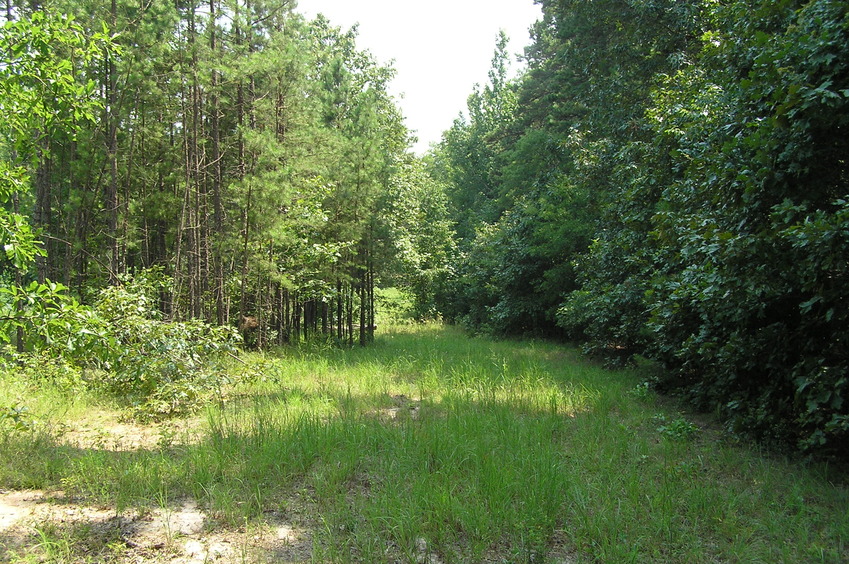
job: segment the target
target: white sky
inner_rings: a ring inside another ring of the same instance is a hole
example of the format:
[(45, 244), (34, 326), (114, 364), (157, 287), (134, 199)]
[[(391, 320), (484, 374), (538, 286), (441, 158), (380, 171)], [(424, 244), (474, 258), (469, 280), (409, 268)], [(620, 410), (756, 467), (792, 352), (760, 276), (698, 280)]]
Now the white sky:
[[(359, 22), (358, 48), (370, 50), (382, 65), (393, 59), (397, 75), (390, 90), (398, 99), (408, 126), (420, 138), (413, 150), (421, 154), (447, 130), (459, 114), (466, 111), (466, 100), (475, 83), (485, 85), (499, 29), (504, 29), (511, 41), (508, 49), (511, 54), (521, 54), (530, 41), (528, 29), (541, 15), (540, 7), (531, 0), (299, 0), (297, 11), (311, 18), (322, 12), (332, 24), (347, 29)], [(511, 68), (515, 72), (521, 66), (514, 61)]]

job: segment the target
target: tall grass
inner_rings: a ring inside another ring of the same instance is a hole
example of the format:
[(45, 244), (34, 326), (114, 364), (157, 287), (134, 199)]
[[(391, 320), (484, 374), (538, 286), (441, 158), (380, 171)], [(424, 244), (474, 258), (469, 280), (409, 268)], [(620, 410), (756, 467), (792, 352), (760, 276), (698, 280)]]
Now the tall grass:
[(639, 371), (608, 371), (583, 360), (570, 348), (536, 341), (508, 342), (468, 337), (450, 327), (426, 326), (385, 329), (372, 348), (339, 350), (315, 343), (250, 359), (254, 375), (235, 386), (225, 407), (209, 407), (201, 442), (124, 453), (71, 449), (44, 434), (29, 454), (33, 461), (17, 471), (9, 460), (26, 450), (20, 433), (5, 433), (0, 448), (0, 486), (56, 487), (120, 506), (149, 503), (162, 497), (195, 496), (219, 521), (236, 525), (266, 519), (269, 512), (298, 514), (313, 530), (313, 560), (343, 562), (422, 561), (429, 553), (443, 562), (509, 561), (514, 562), (602, 561), (607, 562), (837, 562), (849, 559), (849, 494), (845, 483), (835, 482), (836, 472), (767, 455), (734, 441), (709, 425), (700, 427), (639, 385), (647, 376)]

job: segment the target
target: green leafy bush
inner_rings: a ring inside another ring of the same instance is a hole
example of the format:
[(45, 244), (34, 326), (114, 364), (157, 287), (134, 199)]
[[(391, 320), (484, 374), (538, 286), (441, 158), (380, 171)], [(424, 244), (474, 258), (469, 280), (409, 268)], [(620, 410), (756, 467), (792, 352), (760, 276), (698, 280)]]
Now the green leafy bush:
[[(214, 326), (200, 321), (164, 322), (157, 307), (159, 292), (169, 283), (159, 270), (153, 270), (120, 279), (122, 283), (103, 289), (94, 307), (81, 304), (67, 293), (68, 288), (56, 283), (32, 283), (22, 289), (14, 286), (2, 288), (3, 328), (0, 335), (9, 344), (20, 330), (23, 335), (23, 353), (8, 352), (8, 356), (24, 368), (29, 367), (33, 378), (45, 378), (68, 389), (84, 386), (94, 387), (129, 402), (138, 417), (162, 417), (183, 413), (195, 409), (220, 389), (227, 377), (222, 365), (224, 356), (235, 354), (241, 338), (235, 328)], [(81, 376), (80, 368), (97, 370), (97, 378), (86, 379)]]
[(698, 426), (682, 417), (670, 419), (661, 414), (657, 414), (654, 419), (662, 424), (657, 429), (658, 433), (662, 436), (670, 440), (682, 442), (689, 442), (695, 439), (700, 431)]
[(105, 321), (95, 310), (81, 304), (68, 293), (68, 288), (61, 284), (52, 282), (40, 283), (34, 281), (23, 287), (12, 285), (0, 287), (0, 318), (2, 322), (0, 337), (7, 344), (16, 339), (19, 331), (23, 339), (21, 346), (24, 351), (33, 352), (47, 351), (55, 357), (79, 364), (108, 363), (115, 342)]
[[(717, 66), (701, 82), (700, 92), (722, 92), (702, 111), (711, 117), (682, 115), (679, 105), (666, 107), (662, 133), (678, 143), (677, 160), (685, 174), (668, 188), (664, 207), (655, 217), (656, 235), (665, 269), (654, 281), (649, 299), (653, 354), (674, 370), (679, 379), (669, 383), (705, 408), (720, 410), (736, 430), (745, 430), (770, 441), (795, 444), (806, 450), (837, 453), (849, 437), (849, 389), (846, 378), (849, 312), (845, 299), (849, 253), (849, 211), (846, 204), (846, 127), (849, 123), (849, 19), (845, 4), (820, 0), (797, 6), (786, 3), (732, 3), (718, 12), (724, 29), (714, 39), (727, 34), (737, 42), (716, 41), (716, 48), (706, 52), (704, 63)], [(684, 97), (706, 99), (692, 90), (693, 84), (677, 82)]]
[(623, 161), (611, 170), (625, 170), (619, 200), (609, 207), (604, 229), (580, 267), (582, 288), (568, 297), (559, 311), (559, 322), (573, 337), (587, 340), (590, 353), (640, 352), (665, 364), (668, 374), (658, 389), (679, 393), (701, 408), (723, 414), (731, 428), (783, 447), (791, 445), (806, 451), (845, 456), (849, 430), (849, 311), (845, 294), (849, 276), (849, 170), (845, 156), (849, 150), (849, 15), (845, 2), (818, 0), (801, 3), (745, 0), (706, 6), (701, 50), (692, 52), (692, 63), (654, 77), (655, 91), (642, 123), (652, 134), (649, 142), (624, 144), (615, 157)]
[(235, 354), (241, 339), (236, 327), (214, 326), (197, 320), (182, 322), (166, 322), (159, 319), (160, 315), (156, 307), (158, 293), (169, 281), (156, 271), (152, 271), (136, 277), (123, 279), (124, 284), (108, 287), (102, 291), (95, 309), (111, 329), (114, 345), (111, 357), (111, 369), (100, 384), (107, 392), (129, 400), (139, 418), (157, 418), (193, 411), (219, 389), (228, 376), (222, 365), (222, 356)]

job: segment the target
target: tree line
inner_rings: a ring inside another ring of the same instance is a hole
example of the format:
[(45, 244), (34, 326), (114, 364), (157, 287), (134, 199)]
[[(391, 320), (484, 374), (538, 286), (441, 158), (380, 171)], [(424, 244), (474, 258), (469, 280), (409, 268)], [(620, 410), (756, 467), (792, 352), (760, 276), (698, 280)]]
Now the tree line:
[(659, 361), (666, 369), (657, 386), (683, 394), (699, 407), (722, 414), (732, 428), (778, 444), (792, 444), (809, 451), (845, 452), (849, 430), (849, 315), (846, 292), (849, 251), (849, 135), (849, 4), (839, 1), (686, 0), (541, 0), (543, 18), (532, 28), (532, 40), (525, 52), (527, 71), (509, 81), (504, 39), (498, 43), (489, 82), (470, 95), (467, 113), (457, 120), (428, 158), (430, 173), (448, 186), (459, 252), (433, 301), (448, 319), (499, 335), (532, 332), (583, 342), (586, 351), (619, 363), (640, 355)]
[[(395, 248), (400, 238), (414, 252), (419, 239), (410, 216), (386, 213), (389, 208), (427, 209), (427, 203), (397, 201), (398, 197), (431, 199), (434, 183), (421, 173), (421, 164), (407, 151), (412, 139), (386, 86), (395, 72), (356, 47), (356, 29), (343, 31), (322, 17), (310, 22), (293, 11), (296, 3), (286, 0), (134, 1), (18, 2), (6, 2), (3, 77), (7, 84), (18, 83), (17, 98), (38, 97), (43, 111), (29, 123), (4, 131), (4, 162), (26, 172), (27, 183), (8, 184), (7, 207), (21, 211), (39, 244), (32, 248), (31, 264), (11, 258), (2, 265), (7, 284), (30, 281), (59, 283), (85, 301), (129, 274), (155, 268), (170, 279), (159, 295), (159, 309), (171, 320), (197, 319), (220, 325), (240, 325), (246, 339), (259, 346), (285, 343), (317, 332), (342, 342), (364, 344), (373, 338), (376, 280), (405, 276), (404, 255)], [(80, 42), (109, 42), (93, 57), (79, 57), (56, 27), (60, 20)], [(63, 82), (76, 91), (73, 98), (38, 80), (40, 67), (61, 66)], [(18, 115), (33, 108), (12, 108), (11, 95), (3, 109)], [(38, 53), (40, 62), (28, 69), (21, 60)], [(413, 177), (419, 182), (418, 190), (403, 190)]]

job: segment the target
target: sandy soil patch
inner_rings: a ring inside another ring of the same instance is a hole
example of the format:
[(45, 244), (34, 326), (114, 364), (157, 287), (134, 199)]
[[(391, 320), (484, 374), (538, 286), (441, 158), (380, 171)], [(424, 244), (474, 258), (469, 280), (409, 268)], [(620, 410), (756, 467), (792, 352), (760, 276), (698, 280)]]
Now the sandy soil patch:
[[(191, 564), (207, 562), (304, 562), (310, 559), (312, 552), (312, 536), (310, 531), (282, 521), (274, 514), (266, 523), (248, 528), (229, 529), (215, 526), (193, 500), (186, 500), (165, 508), (157, 508), (145, 511), (133, 510), (117, 514), (114, 509), (90, 506), (67, 499), (62, 492), (14, 491), (0, 493), (0, 562), (28, 559), (57, 561), (56, 553), (66, 555), (58, 561), (83, 561), (124, 563), (163, 562), (174, 564)], [(52, 547), (46, 542), (47, 538), (54, 539)]]
[(393, 405), (390, 407), (381, 409), (377, 412), (382, 420), (391, 421), (408, 418), (413, 420), (418, 419), (421, 413), (421, 400), (418, 398), (411, 398), (403, 394), (391, 395), (389, 397)]
[(189, 444), (197, 441), (201, 433), (197, 430), (203, 427), (200, 419), (185, 419), (173, 420), (158, 424), (147, 425), (122, 421), (116, 413), (99, 413), (94, 416), (69, 428), (62, 430), (61, 438), (64, 443), (82, 449), (95, 449), (119, 452), (146, 449), (165, 448), (178, 444)]

